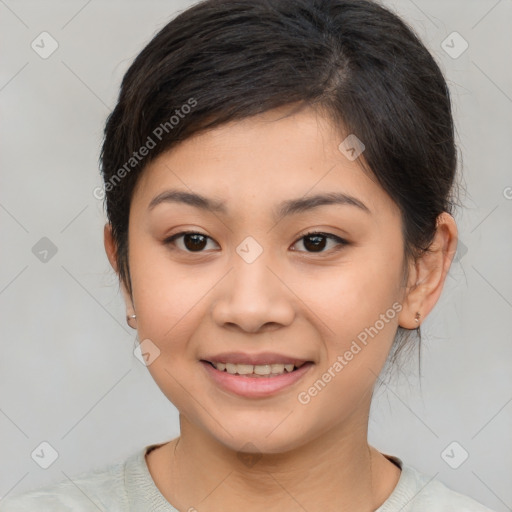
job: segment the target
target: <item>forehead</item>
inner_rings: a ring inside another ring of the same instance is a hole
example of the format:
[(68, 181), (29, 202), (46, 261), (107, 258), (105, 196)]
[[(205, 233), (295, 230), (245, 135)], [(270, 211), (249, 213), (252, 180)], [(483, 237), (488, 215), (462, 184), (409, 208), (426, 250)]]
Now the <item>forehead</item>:
[(342, 192), (358, 198), (375, 213), (397, 213), (397, 207), (373, 177), (369, 177), (360, 167), (358, 160), (351, 160), (338, 148), (347, 135), (315, 111), (308, 109), (290, 115), (286, 109), (281, 108), (239, 121), (231, 122), (208, 131), (196, 134), (158, 156), (144, 171), (138, 182), (133, 201), (148, 206), (153, 198), (167, 188), (187, 190), (225, 202), (230, 210), (236, 211), (253, 205), (261, 210), (272, 206), (286, 198), (294, 198), (328, 192)]

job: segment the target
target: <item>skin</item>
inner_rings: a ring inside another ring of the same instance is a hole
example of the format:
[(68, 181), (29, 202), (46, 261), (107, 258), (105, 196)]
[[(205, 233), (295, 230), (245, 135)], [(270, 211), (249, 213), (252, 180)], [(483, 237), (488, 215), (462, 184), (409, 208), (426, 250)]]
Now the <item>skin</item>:
[[(180, 436), (145, 456), (151, 474), (162, 495), (179, 510), (218, 511), (300, 511), (376, 510), (389, 496), (400, 478), (400, 469), (366, 441), (372, 391), (393, 342), (397, 327), (416, 328), (415, 313), (421, 312), (421, 322), (437, 303), (456, 248), (457, 228), (450, 214), (440, 214), (431, 252), (416, 261), (410, 261), (408, 286), (402, 286), (403, 244), (399, 208), (376, 182), (337, 149), (344, 136), (325, 118), (310, 109), (286, 116), (287, 109), (279, 109), (191, 137), (155, 159), (144, 171), (133, 194), (129, 220), (129, 264), (133, 295), (122, 285), (128, 313), (138, 315), (129, 325), (137, 329), (139, 340), (151, 340), (161, 353), (147, 368), (162, 391), (180, 412)], [(278, 352), (315, 362), (301, 380), (270, 398), (246, 398), (227, 393), (214, 384), (199, 361), (203, 355), (227, 351)], [(373, 325), (396, 302), (402, 308), (307, 405), (297, 401), (298, 392), (308, 390), (366, 328)], [(275, 221), (271, 210), (283, 200), (338, 190), (356, 197), (370, 209), (370, 214), (352, 205), (325, 205)], [(179, 203), (162, 203), (150, 211), (147, 206), (156, 195), (172, 187), (225, 201), (229, 213), (215, 213)], [(209, 236), (201, 252), (194, 252), (193, 242), (177, 239), (174, 247), (163, 240), (186, 229)], [(254, 238), (264, 251), (249, 265), (235, 250), (248, 235)], [(326, 246), (317, 250), (302, 237), (310, 230), (331, 233), (350, 242), (342, 247), (334, 240), (322, 239)], [(116, 272), (116, 249), (108, 223), (104, 231), (107, 256)], [(258, 452), (255, 464), (247, 464), (236, 455), (250, 441)]]

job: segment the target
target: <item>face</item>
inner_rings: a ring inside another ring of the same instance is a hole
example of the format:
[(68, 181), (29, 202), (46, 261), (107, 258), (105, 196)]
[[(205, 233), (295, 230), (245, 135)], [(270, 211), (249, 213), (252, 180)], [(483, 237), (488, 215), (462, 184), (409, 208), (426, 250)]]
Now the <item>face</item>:
[[(194, 136), (160, 156), (145, 169), (134, 192), (129, 219), (129, 264), (138, 336), (152, 355), (148, 368), (157, 385), (188, 421), (222, 444), (237, 451), (249, 441), (266, 454), (295, 449), (331, 431), (349, 431), (356, 423), (366, 427), (372, 389), (391, 347), (398, 324), (402, 295), (403, 242), (399, 209), (381, 187), (338, 149), (345, 136), (323, 117), (308, 109), (287, 117), (281, 109)], [(202, 195), (208, 203), (184, 194)]]

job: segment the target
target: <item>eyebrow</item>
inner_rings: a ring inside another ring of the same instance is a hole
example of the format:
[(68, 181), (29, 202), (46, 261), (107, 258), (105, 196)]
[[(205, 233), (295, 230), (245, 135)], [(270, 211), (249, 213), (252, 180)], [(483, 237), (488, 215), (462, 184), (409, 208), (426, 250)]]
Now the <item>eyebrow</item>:
[[(274, 211), (274, 217), (277, 221), (287, 216), (300, 213), (325, 205), (349, 205), (354, 206), (371, 215), (371, 210), (360, 200), (350, 195), (340, 192), (332, 192), (294, 199), (286, 200), (279, 204)], [(204, 210), (224, 214), (228, 214), (228, 210), (224, 202), (195, 193), (174, 189), (170, 189), (163, 192), (154, 197), (147, 208), (152, 211), (157, 205), (164, 203), (180, 203), (189, 205)]]

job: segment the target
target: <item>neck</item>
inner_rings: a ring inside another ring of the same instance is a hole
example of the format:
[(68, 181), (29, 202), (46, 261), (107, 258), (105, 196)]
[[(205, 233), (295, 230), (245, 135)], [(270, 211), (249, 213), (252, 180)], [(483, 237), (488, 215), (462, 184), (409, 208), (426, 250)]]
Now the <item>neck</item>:
[(166, 498), (178, 509), (206, 512), (222, 510), (226, 512), (244, 510), (248, 512), (264, 510), (268, 511), (297, 510), (319, 511), (340, 510), (374, 511), (385, 501), (398, 482), (400, 471), (395, 465), (367, 443), (367, 421), (354, 419), (351, 424), (328, 431), (298, 448), (284, 453), (245, 455), (228, 448), (180, 415), (181, 435), (166, 445), (165, 465), (165, 476), (155, 481)]

